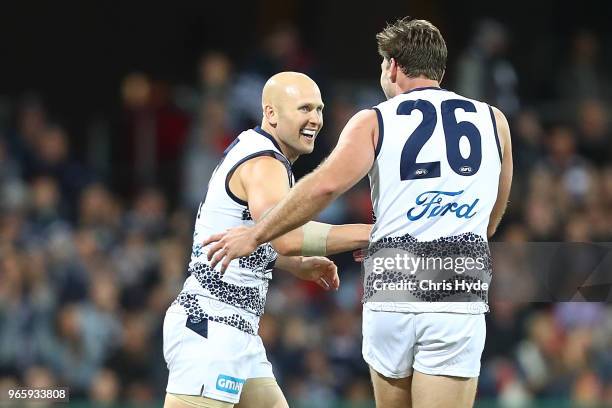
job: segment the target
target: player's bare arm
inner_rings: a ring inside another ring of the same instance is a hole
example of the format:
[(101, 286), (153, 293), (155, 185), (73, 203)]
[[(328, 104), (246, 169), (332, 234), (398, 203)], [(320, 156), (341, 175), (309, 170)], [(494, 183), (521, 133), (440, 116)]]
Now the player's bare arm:
[(225, 270), (232, 259), (249, 254), (261, 243), (273, 240), (289, 231), (299, 227), (315, 216), (338, 196), (353, 186), (367, 174), (374, 161), (375, 144), (377, 139), (378, 126), (376, 114), (373, 110), (365, 110), (356, 114), (347, 124), (341, 134), (337, 146), (321, 166), (300, 181), (279, 204), (252, 228), (241, 227), (229, 230), (228, 232), (212, 236), (205, 241), (204, 245), (216, 242), (209, 250), (209, 255), (212, 259), (211, 266), (223, 260), (221, 269)]
[[(239, 167), (230, 179), (229, 186), (232, 192), (240, 198), (249, 203), (249, 210), (254, 220), (258, 221), (286, 196), (290, 190), (287, 171), (282, 163), (274, 158), (266, 156), (262, 156), (248, 161)], [(334, 254), (348, 251), (367, 246), (371, 225), (365, 224), (331, 225), (327, 238), (325, 254)], [(271, 242), (278, 253), (289, 256), (302, 254), (303, 245), (303, 232), (300, 228), (279, 237)]]
[(502, 163), (497, 198), (491, 213), (487, 230), (487, 236), (490, 237), (494, 234), (502, 218), (507, 206), (510, 193), (513, 173), (512, 148), (509, 126), (505, 115), (499, 109), (492, 107), (495, 116), (497, 131), (500, 141), (502, 152)]
[[(288, 194), (290, 187), (286, 168), (283, 163), (273, 157), (263, 156), (248, 161), (238, 167), (235, 173), (230, 179), (229, 186), (232, 192), (241, 199), (248, 203), (249, 211), (253, 220), (257, 221)], [(289, 233), (271, 242), (276, 251), (281, 255), (300, 255), (299, 249), (302, 244), (302, 233), (298, 230)]]

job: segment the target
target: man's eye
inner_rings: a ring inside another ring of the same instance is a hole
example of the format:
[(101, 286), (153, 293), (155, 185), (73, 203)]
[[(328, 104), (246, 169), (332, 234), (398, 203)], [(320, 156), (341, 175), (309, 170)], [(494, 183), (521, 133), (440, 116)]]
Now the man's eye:
[(298, 109), (303, 112), (308, 112), (309, 110), (310, 109), (306, 106), (303, 106)]

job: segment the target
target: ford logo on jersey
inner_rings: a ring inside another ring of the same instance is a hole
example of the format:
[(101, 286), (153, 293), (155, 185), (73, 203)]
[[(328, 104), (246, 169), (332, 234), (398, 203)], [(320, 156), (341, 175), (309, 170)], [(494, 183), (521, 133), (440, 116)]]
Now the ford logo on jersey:
[(443, 216), (448, 213), (452, 213), (458, 218), (464, 218), (468, 219), (473, 217), (476, 213), (474, 209), (479, 201), (478, 197), (470, 204), (465, 203), (461, 204), (454, 201), (450, 202), (450, 197), (455, 197), (461, 195), (465, 190), (461, 190), (456, 192), (448, 191), (441, 191), (436, 190), (423, 192), (416, 197), (416, 206), (409, 209), (407, 213), (408, 220), (415, 221), (425, 216), (428, 218)]
[(221, 374), (220, 374), (217, 379), (216, 385), (216, 389), (225, 392), (232, 394), (240, 394), (241, 389), (245, 382), (245, 380)]

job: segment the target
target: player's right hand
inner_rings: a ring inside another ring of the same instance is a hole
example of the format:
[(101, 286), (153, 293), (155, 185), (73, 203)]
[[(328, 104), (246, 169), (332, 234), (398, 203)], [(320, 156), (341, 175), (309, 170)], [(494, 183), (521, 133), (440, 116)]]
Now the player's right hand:
[(240, 257), (249, 255), (257, 249), (257, 240), (255, 239), (253, 227), (241, 226), (229, 229), (222, 233), (213, 235), (204, 240), (202, 244), (205, 246), (214, 243), (208, 250), (208, 259), (211, 263), (211, 268), (214, 268), (221, 261), (221, 274), (223, 274), (229, 265), (230, 261)]

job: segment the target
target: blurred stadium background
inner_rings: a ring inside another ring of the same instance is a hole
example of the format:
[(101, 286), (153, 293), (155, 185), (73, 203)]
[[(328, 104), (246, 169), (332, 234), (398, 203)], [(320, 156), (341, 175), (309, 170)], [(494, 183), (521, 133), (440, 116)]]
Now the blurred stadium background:
[[(233, 2), (12, 2), (4, 4), (0, 22), (2, 58), (0, 73), (0, 390), (17, 387), (70, 386), (72, 406), (159, 406), (163, 397), (167, 373), (161, 351), (163, 312), (181, 288), (190, 251), (194, 211), (203, 196), (209, 175), (224, 148), (238, 132), (260, 121), (260, 90), (267, 76), (285, 69), (308, 73), (322, 86), (326, 120), (314, 153), (295, 163), (298, 177), (311, 170), (333, 147), (341, 128), (355, 111), (377, 104), (384, 97), (378, 86), (379, 63), (374, 36), (388, 21), (407, 15), (429, 19), (441, 29), (449, 48), (449, 62), (443, 87), (498, 105), (510, 119), (514, 145), (515, 177), (510, 206), (496, 241), (612, 241), (612, 39), (610, 2), (582, 2), (565, 7), (556, 1), (508, 2), (381, 1), (360, 5), (347, 1), (270, 0), (240, 4)], [(601, 303), (492, 303), (477, 404), (478, 407), (545, 407), (612, 406), (612, 306)], [(293, 407), (373, 407), (367, 370), (360, 353), (360, 268), (348, 255), (335, 257), (341, 272), (341, 291), (329, 294), (277, 271), (270, 292), (260, 332), (279, 381)], [(334, 223), (370, 221), (370, 204), (368, 184), (363, 182), (322, 213), (321, 219)]]

